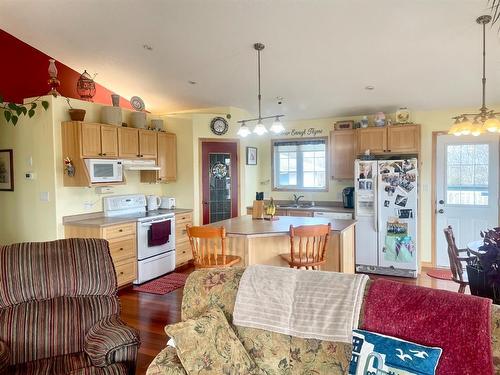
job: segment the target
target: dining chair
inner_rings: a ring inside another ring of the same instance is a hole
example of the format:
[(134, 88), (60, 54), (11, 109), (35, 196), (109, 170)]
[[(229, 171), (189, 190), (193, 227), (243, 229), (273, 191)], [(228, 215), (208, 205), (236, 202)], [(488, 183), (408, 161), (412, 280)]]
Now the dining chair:
[[(444, 233), (448, 244), (448, 253), (450, 265), (450, 269), (452, 273), (452, 280), (460, 285), (459, 286), (458, 293), (464, 293), (466, 288), (469, 283), (467, 273), (464, 273), (464, 269), (463, 262), (467, 264), (473, 259), (468, 249), (458, 249), (452, 227), (451, 225), (444, 229)], [(464, 253), (468, 256), (465, 257), (460, 255)]]
[(290, 253), (280, 254), (280, 257), (288, 263), (291, 268), (302, 268), (315, 270), (319, 270), (319, 267), (327, 261), (325, 257), (331, 230), (331, 223), (322, 225), (307, 225), (295, 227), (291, 224), (289, 233), (290, 239)]
[(241, 261), (241, 257), (227, 254), (226, 243), (226, 232), (224, 227), (200, 226), (192, 226), (188, 224), (186, 227), (188, 236), (192, 250), (195, 268), (205, 268), (228, 267), (235, 265)]

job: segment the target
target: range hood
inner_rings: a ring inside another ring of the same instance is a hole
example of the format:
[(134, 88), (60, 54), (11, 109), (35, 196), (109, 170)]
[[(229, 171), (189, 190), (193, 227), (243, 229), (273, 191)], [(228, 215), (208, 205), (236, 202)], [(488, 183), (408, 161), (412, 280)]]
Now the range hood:
[(156, 165), (155, 161), (153, 160), (122, 160), (122, 164), (125, 170), (137, 171), (146, 170), (155, 171), (160, 170), (160, 167)]

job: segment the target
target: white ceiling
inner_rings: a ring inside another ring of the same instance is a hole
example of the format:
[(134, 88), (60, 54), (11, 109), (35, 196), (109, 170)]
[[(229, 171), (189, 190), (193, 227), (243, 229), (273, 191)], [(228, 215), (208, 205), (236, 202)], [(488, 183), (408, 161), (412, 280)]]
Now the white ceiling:
[[(487, 0), (176, 0), (106, 0), (0, 0), (0, 27), (6, 31), (77, 70), (97, 73), (98, 82), (126, 97), (137, 95), (142, 97), (150, 111), (162, 113), (211, 106), (236, 106), (257, 113), (256, 52), (252, 49), (253, 42), (262, 42), (267, 45), (262, 54), (263, 114), (285, 113), (289, 119), (315, 118), (390, 111), (404, 105), (414, 110), (480, 105), (481, 51), (481, 27), (475, 23), (475, 18), (487, 12)], [(500, 36), (496, 28), (488, 30), (488, 102), (500, 103)], [(276, 103), (275, 96), (283, 96), (286, 100), (281, 106)], [(144, 43), (153, 46), (153, 51), (144, 50)], [(365, 91), (367, 85), (376, 86), (374, 91)], [(188, 80), (196, 81), (197, 85), (189, 85)]]

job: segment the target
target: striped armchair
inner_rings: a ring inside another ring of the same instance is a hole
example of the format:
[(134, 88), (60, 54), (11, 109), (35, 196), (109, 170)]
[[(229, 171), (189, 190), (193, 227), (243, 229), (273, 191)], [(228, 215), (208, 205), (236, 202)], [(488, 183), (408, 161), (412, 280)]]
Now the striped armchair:
[(57, 375), (61, 374), (96, 375), (125, 375), (134, 373), (139, 339), (137, 332), (124, 324), (119, 318), (120, 304), (117, 295), (117, 285), (115, 271), (110, 255), (107, 241), (96, 239), (68, 239), (49, 242), (16, 244), (0, 247), (0, 374)]

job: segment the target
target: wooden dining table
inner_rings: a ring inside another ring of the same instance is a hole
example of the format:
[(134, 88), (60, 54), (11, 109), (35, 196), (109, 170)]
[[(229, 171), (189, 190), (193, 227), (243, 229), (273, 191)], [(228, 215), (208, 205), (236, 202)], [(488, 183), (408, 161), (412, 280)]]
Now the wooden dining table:
[(478, 249), (483, 245), (483, 240), (476, 240), (468, 243), (467, 244), (467, 248), (471, 254), (478, 256), (479, 255), (483, 255), (485, 252)]

